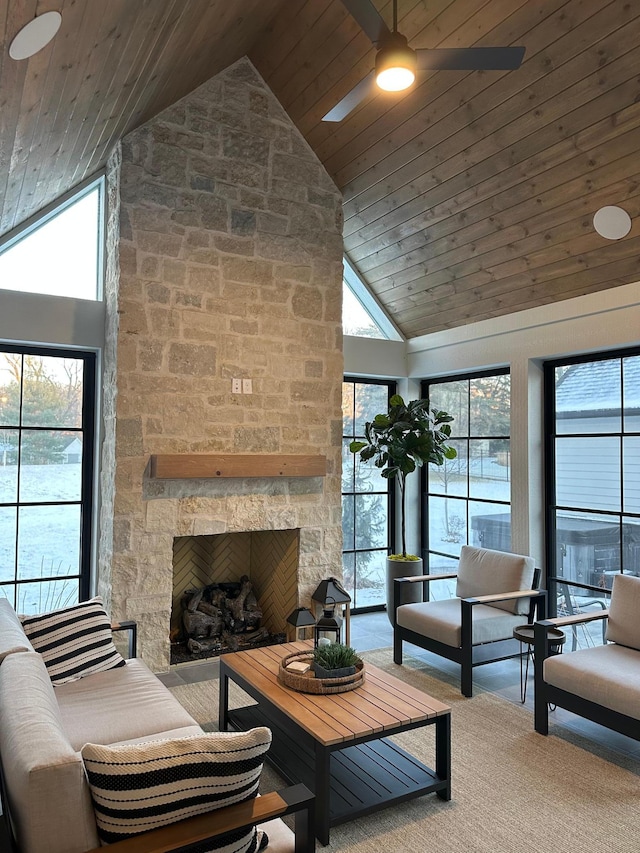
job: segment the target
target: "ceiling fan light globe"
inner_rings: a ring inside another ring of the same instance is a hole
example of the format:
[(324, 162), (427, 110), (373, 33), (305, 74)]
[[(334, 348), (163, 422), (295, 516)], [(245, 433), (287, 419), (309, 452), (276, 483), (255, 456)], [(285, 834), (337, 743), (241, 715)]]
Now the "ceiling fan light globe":
[(376, 76), (376, 82), (379, 88), (389, 92), (401, 91), (411, 86), (415, 79), (415, 75), (410, 69), (399, 66), (384, 69)]
[(416, 52), (408, 47), (406, 38), (398, 33), (393, 33), (377, 54), (375, 65), (376, 82), (378, 87), (386, 91), (401, 91), (411, 86), (415, 79), (417, 68)]

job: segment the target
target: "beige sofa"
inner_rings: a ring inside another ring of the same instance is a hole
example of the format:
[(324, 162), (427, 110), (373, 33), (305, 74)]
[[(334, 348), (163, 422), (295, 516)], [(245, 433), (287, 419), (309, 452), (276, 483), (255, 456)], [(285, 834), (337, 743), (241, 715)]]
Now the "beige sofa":
[[(85, 853), (100, 847), (90, 792), (80, 751), (86, 743), (106, 745), (163, 740), (203, 734), (202, 729), (140, 659), (128, 659), (125, 665), (53, 687), (41, 654), (34, 651), (9, 601), (0, 598), (0, 757), (3, 773), (3, 808), (20, 853)], [(165, 849), (166, 833), (171, 832), (176, 848), (194, 839), (201, 840), (256, 822), (268, 833), (272, 853), (289, 853), (314, 850), (313, 833), (308, 830), (313, 818), (313, 798), (304, 786), (297, 786), (193, 818), (110, 846), (115, 851)], [(295, 813), (295, 834), (279, 818), (262, 825), (263, 820), (290, 813)]]

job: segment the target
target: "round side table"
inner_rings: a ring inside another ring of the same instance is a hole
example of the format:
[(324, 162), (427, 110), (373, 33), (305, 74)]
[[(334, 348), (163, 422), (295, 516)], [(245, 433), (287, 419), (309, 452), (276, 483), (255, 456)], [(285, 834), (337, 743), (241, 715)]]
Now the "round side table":
[[(527, 684), (529, 665), (529, 659), (533, 660), (534, 628), (533, 624), (526, 624), (513, 629), (513, 635), (520, 643), (520, 676), (521, 702), (525, 704), (526, 698)], [(547, 630), (547, 649), (549, 654), (557, 654), (562, 652), (562, 647), (566, 640), (566, 636), (564, 632), (557, 628), (549, 627)], [(523, 646), (526, 645), (526, 667), (523, 675)]]

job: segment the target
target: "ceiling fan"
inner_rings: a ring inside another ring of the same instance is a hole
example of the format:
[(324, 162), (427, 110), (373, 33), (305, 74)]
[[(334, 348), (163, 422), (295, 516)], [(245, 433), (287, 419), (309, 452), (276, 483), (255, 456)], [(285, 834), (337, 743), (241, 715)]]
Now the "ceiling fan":
[(520, 67), (526, 50), (523, 46), (422, 49), (413, 49), (408, 46), (406, 37), (397, 31), (397, 0), (393, 0), (393, 28), (391, 32), (370, 0), (342, 0), (343, 4), (377, 48), (375, 68), (328, 112), (321, 120), (329, 122), (339, 122), (349, 114), (355, 107), (378, 87), (387, 91), (401, 91), (408, 88), (414, 81), (418, 70), (513, 70)]

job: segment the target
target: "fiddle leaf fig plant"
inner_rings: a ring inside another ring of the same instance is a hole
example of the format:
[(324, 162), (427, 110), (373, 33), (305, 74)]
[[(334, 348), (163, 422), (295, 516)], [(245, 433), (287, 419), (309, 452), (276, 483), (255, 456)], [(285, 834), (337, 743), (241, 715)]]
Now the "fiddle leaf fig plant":
[(409, 474), (426, 464), (443, 465), (446, 460), (456, 458), (456, 450), (447, 443), (451, 434), (451, 422), (455, 419), (446, 412), (430, 407), (429, 401), (425, 399), (411, 401), (406, 403), (400, 395), (394, 395), (390, 398), (388, 412), (376, 415), (372, 421), (365, 424), (365, 440), (357, 439), (351, 442), (349, 448), (352, 453), (358, 454), (363, 462), (373, 461), (376, 467), (380, 468), (382, 477), (397, 480), (401, 499), (401, 529), (402, 555), (391, 555), (391, 559), (419, 559), (413, 555), (406, 555), (406, 479)]

